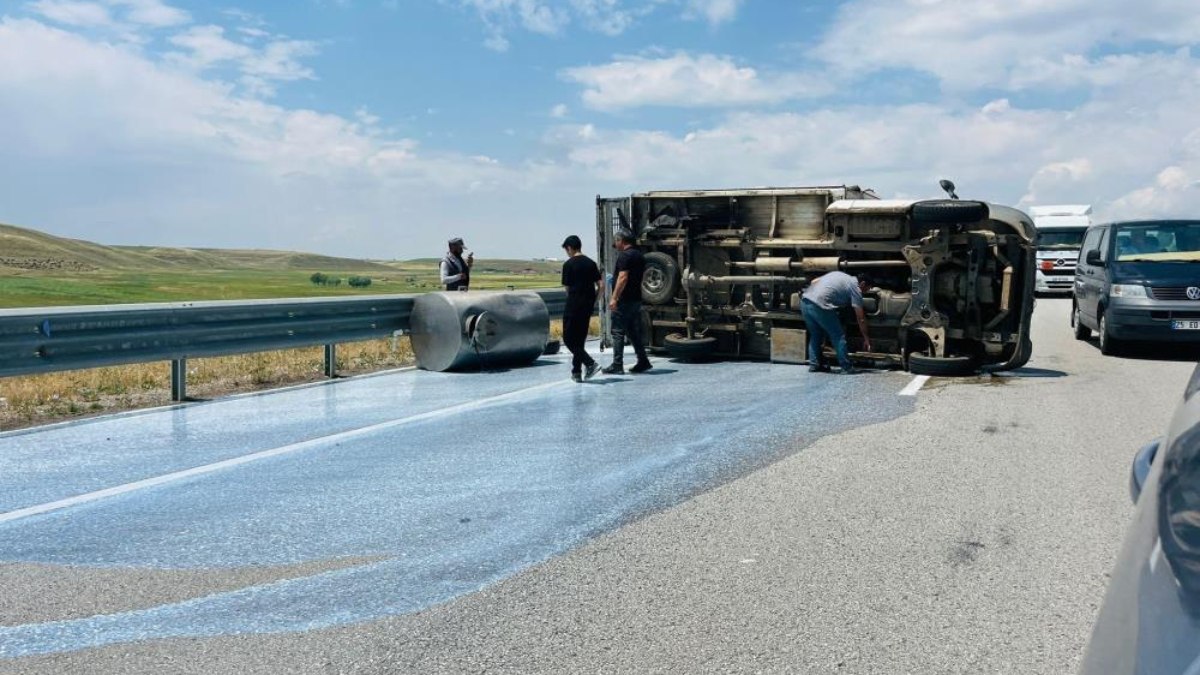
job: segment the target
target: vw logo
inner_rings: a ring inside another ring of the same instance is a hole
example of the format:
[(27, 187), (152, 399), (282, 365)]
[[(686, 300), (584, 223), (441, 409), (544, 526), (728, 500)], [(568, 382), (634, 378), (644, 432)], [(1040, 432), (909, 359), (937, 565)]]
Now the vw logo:
[(1186, 295), (1189, 300), (1200, 300), (1200, 287), (1193, 286), (1186, 289)]

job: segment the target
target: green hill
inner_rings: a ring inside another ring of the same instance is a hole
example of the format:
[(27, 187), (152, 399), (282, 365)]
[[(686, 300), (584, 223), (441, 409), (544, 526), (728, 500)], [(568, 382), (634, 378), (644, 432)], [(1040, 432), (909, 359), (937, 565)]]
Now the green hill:
[(227, 270), (279, 269), (393, 272), (391, 267), (377, 262), (287, 251), (135, 246), (107, 246), (87, 241), (63, 238), (29, 229), (0, 224), (0, 266), (17, 269), (76, 272), (131, 269), (146, 270), (193, 269), (204, 270), (222, 269)]
[[(0, 224), (0, 307), (10, 307), (168, 301), (216, 300), (420, 292), (440, 289), (437, 258), (403, 261), (362, 260), (288, 251), (136, 246), (109, 246), (51, 235), (33, 230)], [(477, 259), (472, 284), (476, 289), (535, 288), (558, 285), (559, 262)], [(336, 285), (319, 285), (311, 282), (313, 271), (341, 281)], [(368, 287), (351, 287), (347, 281), (354, 275), (372, 280)]]

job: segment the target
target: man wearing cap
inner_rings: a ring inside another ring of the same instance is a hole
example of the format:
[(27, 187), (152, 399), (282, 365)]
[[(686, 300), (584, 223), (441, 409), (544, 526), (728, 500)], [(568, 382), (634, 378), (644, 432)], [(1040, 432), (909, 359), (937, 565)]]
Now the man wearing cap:
[(563, 316), (563, 342), (573, 356), (571, 378), (577, 382), (592, 378), (600, 367), (586, 351), (585, 345), (600, 288), (601, 274), (596, 263), (581, 252), (582, 242), (578, 236), (572, 234), (564, 240), (562, 247), (568, 255), (562, 269), (561, 282), (568, 294)]
[(828, 337), (834, 348), (843, 373), (852, 374), (855, 370), (848, 356), (847, 340), (838, 313), (840, 308), (853, 307), (858, 325), (863, 337), (863, 347), (866, 352), (872, 350), (867, 328), (863, 303), (863, 295), (871, 286), (871, 280), (864, 275), (857, 277), (839, 271), (825, 273), (813, 281), (803, 293), (801, 306), (807, 332), (809, 370), (813, 372), (828, 372), (829, 368), (822, 361), (822, 349), (825, 338)]
[(462, 239), (457, 237), (449, 240), (449, 251), (440, 263), (440, 274), (441, 282), (447, 291), (468, 290), (470, 278), (470, 269), (473, 264), (473, 253), (463, 258), (464, 244)]

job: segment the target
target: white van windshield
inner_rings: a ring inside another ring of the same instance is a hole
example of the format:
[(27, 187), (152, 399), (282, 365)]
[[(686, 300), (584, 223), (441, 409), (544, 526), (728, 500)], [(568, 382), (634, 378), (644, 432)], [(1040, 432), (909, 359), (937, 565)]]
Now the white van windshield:
[(1168, 221), (1168, 222), (1118, 226), (1116, 233), (1116, 260), (1122, 262), (1200, 262), (1200, 221)]
[(1086, 228), (1044, 228), (1038, 228), (1038, 248), (1046, 250), (1074, 250), (1080, 248)]

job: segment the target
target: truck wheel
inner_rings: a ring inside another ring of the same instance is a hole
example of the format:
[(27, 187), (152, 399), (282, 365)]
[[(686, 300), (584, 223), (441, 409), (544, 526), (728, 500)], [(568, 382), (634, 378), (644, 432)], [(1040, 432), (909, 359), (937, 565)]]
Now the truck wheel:
[(1091, 330), (1082, 323), (1081, 316), (1081, 312), (1077, 304), (1073, 311), (1071, 322), (1074, 332), (1075, 339), (1083, 341), (1089, 339), (1091, 335)]
[(917, 353), (910, 353), (908, 360), (908, 368), (911, 373), (918, 375), (943, 376), (947, 377), (972, 375), (977, 372), (978, 366), (977, 360), (969, 356), (933, 357)]
[(687, 338), (684, 334), (675, 333), (665, 336), (665, 349), (672, 358), (686, 361), (703, 360), (711, 357), (716, 350), (717, 342), (716, 338), (710, 337)]
[(928, 200), (914, 203), (911, 208), (911, 218), (914, 223), (941, 224), (966, 223), (974, 223), (987, 219), (989, 215), (989, 209), (985, 203), (973, 201), (951, 200)]
[(1122, 350), (1122, 344), (1118, 339), (1111, 336), (1106, 313), (1101, 313), (1099, 317), (1098, 333), (1099, 335), (1099, 345), (1101, 353), (1108, 356), (1112, 356), (1119, 355)]
[(650, 304), (663, 304), (671, 302), (675, 297), (679, 289), (680, 279), (677, 263), (673, 257), (661, 252), (652, 252), (644, 255), (645, 267), (642, 285), (643, 300)]

